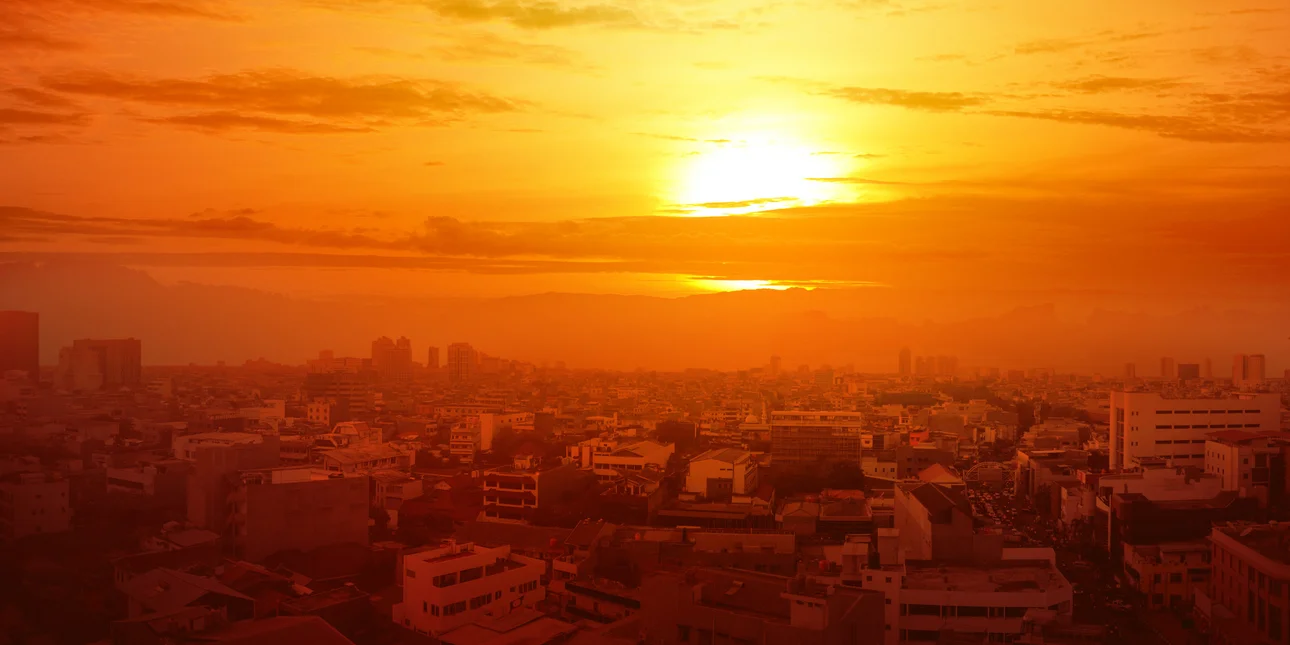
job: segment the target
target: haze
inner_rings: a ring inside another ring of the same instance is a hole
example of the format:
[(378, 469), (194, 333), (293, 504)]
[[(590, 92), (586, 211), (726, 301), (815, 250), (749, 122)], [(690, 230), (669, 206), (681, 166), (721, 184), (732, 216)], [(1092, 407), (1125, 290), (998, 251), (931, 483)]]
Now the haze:
[(895, 347), (959, 356), (968, 365), (1118, 371), (1124, 362), (1228, 360), (1233, 352), (1266, 351), (1273, 371), (1282, 370), (1290, 321), (1290, 36), (1290, 12), (1278, 2), (991, 3), (678, 1), (555, 3), (512, 0), (7, 0), (0, 4), (0, 263), (0, 307), (42, 311), (44, 363), (74, 337), (113, 335), (147, 337), (149, 363), (236, 361), (259, 356), (296, 363), (323, 347), (358, 352), (377, 335), (411, 336), (421, 347), (463, 339), (506, 357), (605, 367), (747, 367), (779, 352), (790, 363), (853, 362), (863, 369), (891, 369)]

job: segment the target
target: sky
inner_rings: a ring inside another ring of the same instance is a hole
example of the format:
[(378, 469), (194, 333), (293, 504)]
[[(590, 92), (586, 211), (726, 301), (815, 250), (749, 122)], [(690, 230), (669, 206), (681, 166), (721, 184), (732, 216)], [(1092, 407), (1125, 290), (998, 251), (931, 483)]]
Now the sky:
[(1013, 1), (751, 0), (5, 0), (0, 3), (0, 260), (90, 259), (143, 269), (161, 282), (238, 286), (303, 296), (505, 297), (550, 292), (668, 296), (757, 288), (882, 289), (930, 316), (945, 294), (1017, 306), (1066, 299), (1083, 303), (1153, 303), (1175, 312), (1195, 307), (1249, 307), (1290, 297), (1290, 6), (1276, 0)]

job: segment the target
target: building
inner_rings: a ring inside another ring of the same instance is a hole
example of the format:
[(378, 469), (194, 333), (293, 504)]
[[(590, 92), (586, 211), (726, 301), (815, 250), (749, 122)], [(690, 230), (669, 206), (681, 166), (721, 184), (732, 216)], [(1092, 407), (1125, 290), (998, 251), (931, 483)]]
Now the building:
[(415, 452), (402, 449), (390, 444), (375, 444), (373, 445), (354, 445), (350, 447), (323, 451), (318, 460), (322, 469), (330, 473), (338, 473), (348, 476), (359, 474), (368, 474), (380, 470), (408, 470), (415, 463)]
[(141, 344), (139, 340), (130, 338), (104, 340), (82, 339), (75, 340), (72, 346), (60, 350), (59, 363), (55, 380), (60, 387), (74, 391), (88, 391), (107, 388), (138, 387), (141, 383)]
[(894, 527), (899, 533), (899, 546), (907, 559), (967, 562), (986, 562), (999, 560), (1004, 539), (1000, 532), (986, 530), (983, 523), (975, 517), (970, 503), (962, 492), (936, 484), (922, 483), (918, 484), (898, 484), (894, 489), (895, 506)]
[(192, 474), (194, 462), (186, 459), (168, 458), (170, 459), (149, 459), (127, 467), (106, 469), (106, 487), (109, 492), (137, 495), (153, 500), (158, 506), (183, 510), (186, 506), (188, 498), (187, 487)]
[(900, 351), (898, 365), (898, 374), (901, 376), (910, 376), (912, 373), (912, 357), (911, 350), (907, 347), (903, 347)]
[(516, 457), (515, 464), (486, 470), (483, 474), (483, 487), (484, 503), (480, 520), (520, 522), (528, 522), (539, 509), (549, 509), (561, 500), (562, 496), (573, 489), (584, 476), (574, 463), (564, 464), (536, 465), (531, 458)]
[(1266, 380), (1266, 360), (1263, 354), (1238, 354), (1234, 356), (1232, 381), (1234, 386), (1244, 388), (1262, 386)]
[(610, 452), (594, 454), (592, 458), (593, 469), (600, 471), (638, 472), (650, 469), (657, 470), (664, 470), (675, 451), (675, 445), (646, 440), (618, 446)]
[(438, 370), (440, 367), (440, 361), (439, 348), (435, 346), (428, 347), (427, 363), (426, 364), (427, 368), (431, 370)]
[(1115, 469), (1133, 468), (1142, 459), (1162, 458), (1174, 465), (1205, 467), (1205, 444), (1211, 431), (1227, 429), (1241, 429), (1258, 432), (1280, 431), (1280, 400), (1276, 394), (1244, 394), (1223, 398), (1199, 399), (1167, 398), (1157, 393), (1145, 392), (1112, 392), (1110, 404), (1110, 468)]
[(27, 472), (10, 474), (0, 482), (0, 541), (8, 542), (30, 536), (60, 533), (69, 530), (72, 514), (69, 496), (69, 482), (56, 473)]
[(1177, 378), (1177, 372), (1174, 359), (1170, 357), (1165, 357), (1161, 359), (1160, 375), (1162, 379), (1171, 380)]
[(1285, 601), (1290, 588), (1290, 525), (1283, 523), (1269, 524), (1230, 523), (1213, 527), (1209, 538), (1212, 548), (1210, 562), (1213, 569), (1210, 602), (1226, 609), (1233, 622), (1240, 624), (1251, 637), (1245, 640), (1228, 642), (1268, 643), (1284, 643), (1290, 634), (1290, 604)]
[(308, 467), (294, 467), (245, 471), (241, 472), (228, 499), (234, 546), (238, 556), (257, 563), (276, 553), (289, 550), (308, 551), (321, 547), (343, 544), (368, 544), (369, 501), (369, 481), (367, 476), (346, 477)]
[(384, 381), (410, 381), (412, 377), (412, 352), (410, 339), (402, 336), (396, 341), (384, 336), (372, 342), (371, 351), (371, 366)]
[(654, 645), (729, 643), (752, 643), (768, 645), (876, 645), (883, 642), (883, 598), (881, 593), (818, 581), (803, 576), (789, 577), (732, 569), (695, 568), (683, 573), (658, 573), (644, 580), (640, 594), (642, 622), (645, 632), (643, 643)]
[(1124, 365), (1124, 379), (1136, 379), (1136, 364), (1131, 362)]
[(776, 465), (803, 465), (837, 461), (860, 461), (863, 426), (863, 413), (850, 411), (775, 411), (770, 415), (772, 459)]
[(247, 433), (202, 433), (177, 437), (174, 441), (174, 453), (177, 458), (187, 459), (194, 462), (187, 488), (187, 513), (189, 522), (198, 527), (224, 534), (229, 522), (228, 498), (233, 489), (237, 473), (242, 470), (273, 468), (279, 465), (281, 458), (281, 443), (279, 435), (262, 435)]
[(34, 312), (12, 311), (0, 311), (0, 376), (9, 371), (14, 370), (25, 372), (30, 380), (39, 381), (39, 314)]
[(1280, 502), (1284, 498), (1286, 489), (1286, 466), (1283, 448), (1286, 444), (1286, 438), (1244, 430), (1233, 429), (1211, 432), (1205, 445), (1205, 472), (1216, 476), (1222, 481), (1222, 490), (1236, 491), (1243, 497), (1257, 497), (1263, 507)]
[(1192, 363), (1177, 364), (1177, 376), (1180, 381), (1198, 380), (1201, 376), (1201, 364)]
[(477, 372), (479, 359), (478, 353), (470, 344), (462, 342), (451, 343), (447, 348), (447, 363), (449, 380), (453, 382), (461, 382), (471, 380)]
[(936, 561), (907, 561), (902, 564), (862, 570), (862, 589), (882, 592), (890, 603), (887, 607), (885, 641), (887, 645), (940, 644), (942, 635), (948, 633), (971, 634), (973, 643), (1013, 641), (1026, 631), (1026, 618), (1040, 612), (1055, 612), (1060, 620), (1071, 622), (1073, 589), (1051, 559), (1005, 559), (987, 564), (951, 563)]
[(331, 402), (332, 406), (328, 416), (331, 423), (364, 418), (372, 409), (372, 384), (369, 376), (370, 372), (329, 371), (325, 372), (313, 372), (306, 375), (303, 393), (307, 400)]
[(469, 543), (454, 543), (446, 546), (402, 555), (399, 572), (403, 590), (403, 601), (393, 606), (393, 618), (396, 623), (422, 634), (436, 636), (487, 617), (501, 617), (521, 608), (529, 608), (546, 598), (546, 587), (540, 582), (547, 569), (545, 561), (512, 553), (510, 545), (488, 548)]
[(1210, 581), (1210, 555), (1211, 547), (1208, 541), (1202, 539), (1177, 542), (1140, 545), (1124, 543), (1123, 564), (1127, 579), (1138, 590), (1148, 609), (1191, 607), (1196, 593), (1206, 591)]
[(699, 494), (710, 499), (719, 499), (728, 498), (734, 495), (753, 495), (758, 489), (758, 465), (749, 452), (733, 448), (709, 450), (691, 459), (685, 482), (685, 492)]
[(333, 402), (326, 400), (316, 400), (309, 402), (306, 406), (306, 419), (311, 423), (319, 424), (324, 426), (331, 427), (332, 423), (332, 414)]

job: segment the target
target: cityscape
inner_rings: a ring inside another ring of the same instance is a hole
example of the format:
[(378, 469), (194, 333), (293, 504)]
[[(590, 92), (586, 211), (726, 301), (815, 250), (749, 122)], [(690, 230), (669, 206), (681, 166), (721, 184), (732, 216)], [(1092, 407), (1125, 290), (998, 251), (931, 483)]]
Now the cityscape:
[(1162, 356), (1158, 373), (1143, 375), (1133, 363), (1114, 375), (1073, 374), (1047, 369), (963, 369), (955, 356), (919, 356), (899, 347), (885, 373), (796, 364), (778, 355), (742, 370), (617, 371), (534, 364), (489, 354), (464, 340), (431, 347), (403, 337), (374, 339), (366, 356), (340, 356), (328, 349), (296, 366), (258, 359), (235, 365), (148, 365), (146, 339), (76, 339), (58, 352), (56, 366), (42, 365), (40, 312), (0, 311), (0, 538), (5, 545), (3, 608), (12, 642), (194, 643), (199, 642), (453, 643), (1057, 643), (1262, 643), (1285, 638), (1284, 580), (1290, 572), (1289, 376), (1271, 377), (1263, 354), (1235, 354), (1229, 371)]
[(1290, 645), (1290, 0), (0, 0), (0, 645)]

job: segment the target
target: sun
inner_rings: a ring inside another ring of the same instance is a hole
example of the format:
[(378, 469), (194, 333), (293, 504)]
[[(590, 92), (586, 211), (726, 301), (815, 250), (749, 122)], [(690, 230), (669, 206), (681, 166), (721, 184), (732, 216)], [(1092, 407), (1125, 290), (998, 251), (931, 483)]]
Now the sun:
[(678, 168), (673, 201), (677, 208), (693, 216), (734, 215), (794, 206), (813, 205), (841, 198), (842, 186), (813, 179), (845, 175), (847, 169), (838, 155), (827, 153), (795, 141), (768, 135), (747, 135), (707, 140), (702, 150), (693, 151)]

